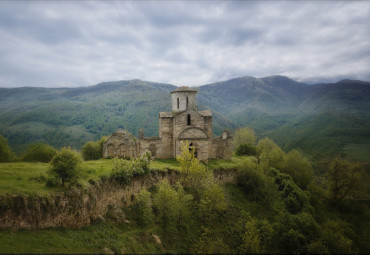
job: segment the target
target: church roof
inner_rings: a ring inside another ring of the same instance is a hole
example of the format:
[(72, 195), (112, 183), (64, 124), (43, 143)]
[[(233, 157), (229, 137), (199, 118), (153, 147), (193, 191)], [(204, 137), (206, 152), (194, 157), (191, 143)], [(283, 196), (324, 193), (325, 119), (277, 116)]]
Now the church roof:
[(169, 118), (173, 117), (173, 114), (170, 112), (159, 112), (159, 117), (162, 118)]
[[(160, 112), (159, 115), (160, 118), (171, 118), (173, 117), (173, 113), (171, 112)], [(200, 114), (205, 117), (212, 116), (212, 112), (209, 110), (204, 110), (202, 111), (196, 111)]]
[(186, 86), (182, 86), (175, 89), (175, 90), (170, 93), (179, 92), (197, 92), (199, 91), (190, 88)]
[(200, 114), (206, 117), (207, 116), (212, 116), (212, 112), (209, 110), (205, 110), (201, 111), (198, 111)]
[(117, 137), (121, 138), (125, 140), (136, 140), (136, 138), (127, 130), (125, 130), (121, 128), (118, 129), (112, 134), (110, 138)]

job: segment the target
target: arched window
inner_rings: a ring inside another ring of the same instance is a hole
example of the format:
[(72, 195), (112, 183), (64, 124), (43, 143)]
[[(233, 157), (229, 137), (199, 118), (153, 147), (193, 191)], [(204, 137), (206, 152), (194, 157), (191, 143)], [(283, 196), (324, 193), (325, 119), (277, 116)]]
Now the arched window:
[(191, 125), (191, 116), (189, 113), (187, 116), (187, 125)]
[(179, 98), (177, 98), (177, 109), (179, 109)]

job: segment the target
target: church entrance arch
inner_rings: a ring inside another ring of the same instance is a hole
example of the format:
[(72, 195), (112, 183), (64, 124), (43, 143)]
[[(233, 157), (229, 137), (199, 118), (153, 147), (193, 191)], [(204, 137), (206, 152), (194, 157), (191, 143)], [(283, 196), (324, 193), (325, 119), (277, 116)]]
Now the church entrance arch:
[(190, 143), (189, 146), (189, 152), (193, 152), (191, 151), (194, 150), (194, 157), (197, 158), (198, 156), (198, 149), (196, 145), (192, 143)]
[(156, 157), (156, 153), (157, 149), (156, 145), (152, 143), (152, 144), (149, 145), (149, 150), (151, 153), (152, 157)]
[(107, 148), (108, 152), (108, 157), (113, 158), (115, 157), (114, 153), (115, 151), (114, 149), (114, 145), (113, 144), (109, 144)]

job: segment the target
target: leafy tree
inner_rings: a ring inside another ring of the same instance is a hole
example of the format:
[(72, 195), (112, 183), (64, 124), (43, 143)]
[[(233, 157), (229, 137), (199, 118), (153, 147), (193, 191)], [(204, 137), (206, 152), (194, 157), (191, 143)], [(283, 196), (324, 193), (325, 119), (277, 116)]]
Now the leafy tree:
[(299, 151), (293, 150), (291, 151), (285, 155), (284, 160), (284, 165), (281, 170), (292, 176), (293, 179), (297, 185), (304, 189), (307, 187), (307, 186), (311, 181), (313, 177), (313, 170), (309, 161), (298, 152)]
[(92, 141), (85, 143), (81, 149), (82, 155), (82, 156), (84, 160), (96, 160), (102, 158), (103, 150), (103, 145), (107, 138), (103, 136), (99, 141), (93, 142)]
[(200, 200), (198, 206), (200, 217), (205, 224), (210, 223), (218, 216), (218, 214), (226, 210), (227, 206), (227, 205), (224, 192), (221, 186), (217, 184), (213, 183), (206, 185), (202, 191)]
[(340, 222), (330, 220), (324, 225), (323, 229), (322, 238), (323, 242), (330, 252), (330, 253), (337, 254), (350, 254), (354, 253), (353, 249), (352, 248), (352, 240), (346, 237), (342, 228)]
[(258, 142), (257, 147), (257, 152), (259, 156), (268, 160), (268, 165), (276, 168), (281, 169), (283, 163), (284, 153), (279, 146), (274, 143), (270, 138), (266, 137)]
[(63, 147), (60, 151), (56, 153), (50, 162), (49, 174), (57, 179), (61, 181), (63, 188), (65, 185), (65, 183), (76, 183), (80, 175), (80, 167), (82, 160), (79, 154), (74, 150), (68, 147)]
[(11, 150), (8, 144), (8, 140), (4, 137), (1, 134), (0, 137), (0, 162), (9, 162), (13, 160), (14, 160), (14, 155)]
[(53, 157), (57, 152), (57, 149), (56, 149), (50, 145), (38, 143), (40, 144), (33, 144), (29, 145), (27, 149), (23, 155), (22, 156), (22, 160), (30, 162), (43, 162), (48, 163)]
[(248, 144), (243, 144), (239, 145), (236, 149), (236, 155), (240, 156), (245, 155), (256, 155), (256, 147)]
[(330, 167), (327, 173), (327, 177), (329, 181), (329, 186), (332, 202), (336, 204), (345, 198), (353, 189), (357, 181), (359, 169), (359, 165), (350, 163), (345, 160), (341, 159), (337, 157), (337, 158), (333, 159), (330, 165)]
[(157, 186), (158, 190), (153, 199), (153, 204), (157, 210), (160, 221), (163, 227), (166, 228), (170, 222), (174, 222), (178, 216), (180, 211), (180, 200), (178, 194), (175, 189), (170, 186), (169, 182), (166, 179), (159, 182)]
[(179, 200), (179, 209), (178, 222), (178, 226), (185, 226), (186, 223), (189, 222), (191, 214), (191, 210), (193, 202), (193, 197), (191, 194), (187, 194), (184, 190), (183, 186), (179, 183), (177, 183), (175, 187)]
[(238, 250), (243, 253), (264, 253), (268, 252), (268, 248), (271, 244), (272, 239), (273, 235), (273, 228), (267, 220), (259, 220), (250, 216), (249, 214), (244, 211), (242, 211), (240, 222), (242, 224), (241, 239), (242, 241)]
[(248, 160), (244, 160), (238, 169), (237, 180), (237, 185), (242, 188), (245, 193), (251, 198), (256, 201), (256, 200), (260, 200), (264, 198), (266, 190), (266, 180), (263, 172), (259, 169), (257, 164), (252, 162)]
[(136, 201), (133, 207), (135, 212), (135, 217), (140, 225), (147, 225), (151, 223), (153, 219), (152, 201), (150, 192), (146, 191), (148, 190), (142, 189), (136, 198)]
[(233, 145), (234, 149), (238, 148), (241, 145), (247, 145), (252, 148), (255, 147), (257, 138), (256, 137), (254, 130), (250, 127), (243, 127), (245, 128), (240, 128), (235, 131), (233, 135)]
[(180, 165), (180, 171), (183, 176), (181, 181), (184, 187), (189, 188), (194, 194), (197, 200), (199, 198), (201, 193), (205, 186), (206, 186), (214, 181), (213, 176), (213, 172), (209, 169), (202, 163), (198, 159), (194, 157), (194, 150), (189, 150), (188, 144), (187, 142), (183, 144), (181, 150), (181, 154), (178, 156), (176, 158)]
[(245, 232), (242, 238), (243, 242), (242, 247), (242, 251), (245, 253), (254, 253), (254, 254), (263, 252), (262, 251), (260, 234), (259, 236), (259, 230), (257, 227), (257, 222), (254, 218), (245, 224)]
[(201, 228), (201, 234), (198, 240), (196, 247), (196, 253), (201, 254), (212, 254), (216, 252), (214, 250), (215, 246), (215, 241), (210, 230), (207, 228), (203, 226)]
[(92, 141), (88, 142), (81, 148), (81, 150), (82, 156), (84, 160), (96, 160), (101, 158), (102, 156), (102, 154), (100, 148), (100, 144), (96, 142), (90, 142)]

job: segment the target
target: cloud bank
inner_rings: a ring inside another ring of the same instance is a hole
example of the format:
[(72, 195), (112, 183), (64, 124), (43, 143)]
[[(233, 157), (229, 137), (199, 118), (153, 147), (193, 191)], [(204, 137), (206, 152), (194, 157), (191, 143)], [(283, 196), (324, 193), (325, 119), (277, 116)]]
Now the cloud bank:
[(365, 80), (370, 81), (370, 3), (366, 1), (275, 1), (202, 1), (198, 2), (164, 1), (91, 1), (34, 1), (28, 2), (12, 1), (0, 1), (0, 87), (40, 86), (49, 87), (66, 86), (70, 87), (90, 85), (105, 81), (138, 79), (189, 86), (200, 85), (247, 75), (258, 77), (273, 75), (285, 75), (302, 82), (335, 82), (344, 78)]

